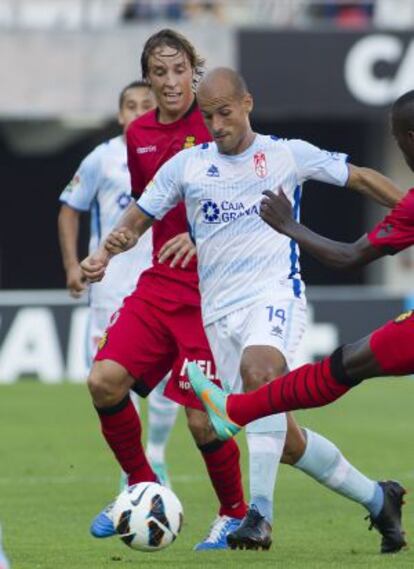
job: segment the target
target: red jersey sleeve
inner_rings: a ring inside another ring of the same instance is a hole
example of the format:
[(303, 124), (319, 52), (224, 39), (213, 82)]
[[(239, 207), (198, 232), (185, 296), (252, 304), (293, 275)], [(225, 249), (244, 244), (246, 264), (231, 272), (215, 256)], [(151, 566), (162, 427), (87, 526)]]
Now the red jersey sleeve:
[(368, 238), (372, 245), (380, 250), (385, 254), (392, 255), (397, 253), (402, 250), (407, 248), (414, 244), (414, 188), (409, 190), (407, 194), (381, 222), (368, 234)]

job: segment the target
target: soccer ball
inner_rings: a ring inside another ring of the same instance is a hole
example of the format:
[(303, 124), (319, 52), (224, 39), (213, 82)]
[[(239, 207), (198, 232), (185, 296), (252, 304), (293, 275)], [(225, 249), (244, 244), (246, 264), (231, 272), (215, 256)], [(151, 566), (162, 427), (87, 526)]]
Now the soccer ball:
[(130, 487), (121, 492), (114, 503), (113, 512), (113, 521), (117, 533), (124, 542), (130, 547), (137, 550), (151, 552), (159, 551), (172, 543), (176, 538), (181, 529), (183, 520), (183, 509), (178, 497), (169, 489), (154, 482), (143, 482)]

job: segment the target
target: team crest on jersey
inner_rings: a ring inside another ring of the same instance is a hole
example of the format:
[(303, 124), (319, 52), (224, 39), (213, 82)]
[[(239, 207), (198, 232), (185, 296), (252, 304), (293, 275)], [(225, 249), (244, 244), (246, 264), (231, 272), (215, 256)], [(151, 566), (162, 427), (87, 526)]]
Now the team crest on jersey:
[(195, 146), (196, 142), (196, 140), (195, 136), (189, 135), (191, 136), (186, 136), (183, 146), (183, 149), (191, 148), (191, 147)]
[(396, 317), (394, 321), (395, 323), (399, 323), (403, 322), (412, 316), (414, 311), (412, 309), (401, 314), (397, 317)]
[(267, 166), (265, 153), (261, 151), (254, 153), (254, 163), (256, 175), (261, 178), (264, 178), (267, 174)]

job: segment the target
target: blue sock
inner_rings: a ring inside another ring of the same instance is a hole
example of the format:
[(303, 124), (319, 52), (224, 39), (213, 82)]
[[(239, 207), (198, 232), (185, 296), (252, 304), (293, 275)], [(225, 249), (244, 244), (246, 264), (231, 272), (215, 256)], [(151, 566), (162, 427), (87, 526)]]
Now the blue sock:
[(375, 487), (374, 495), (370, 501), (365, 504), (365, 506), (374, 519), (378, 516), (382, 509), (384, 504), (384, 493), (382, 487), (376, 482)]

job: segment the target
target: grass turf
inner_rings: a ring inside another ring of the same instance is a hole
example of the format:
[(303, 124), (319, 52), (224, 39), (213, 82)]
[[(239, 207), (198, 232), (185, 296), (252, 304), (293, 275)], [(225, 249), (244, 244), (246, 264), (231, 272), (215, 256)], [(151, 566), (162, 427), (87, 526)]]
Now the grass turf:
[[(274, 547), (268, 552), (192, 552), (192, 546), (203, 537), (216, 513), (216, 503), (200, 460), (187, 431), (182, 412), (169, 445), (168, 454), (174, 488), (184, 505), (185, 523), (180, 537), (171, 548), (157, 554), (144, 554), (132, 551), (115, 538), (99, 541), (88, 536), (89, 520), (115, 495), (118, 482), (118, 470), (99, 433), (97, 420), (84, 387), (68, 384), (48, 386), (29, 381), (10, 386), (0, 386), (0, 515), (3, 524), (5, 545), (16, 569), (101, 569), (152, 568), (221, 567), (242, 569), (249, 566), (317, 569), (370, 568), (413, 568), (414, 554), (409, 550), (394, 556), (379, 556), (379, 534), (367, 531), (368, 523), (362, 519), (366, 513), (361, 507), (330, 492), (290, 467), (281, 466), (276, 499), (276, 524), (274, 530)], [(413, 419), (414, 381), (410, 380), (370, 381), (331, 407), (296, 414), (302, 424), (323, 433), (336, 443), (348, 458), (366, 474), (374, 479), (397, 478), (409, 488), (413, 486)], [(408, 503), (404, 510), (408, 539), (414, 527), (414, 507)], [(238, 436), (243, 449), (245, 471), (245, 449), (243, 435)]]

